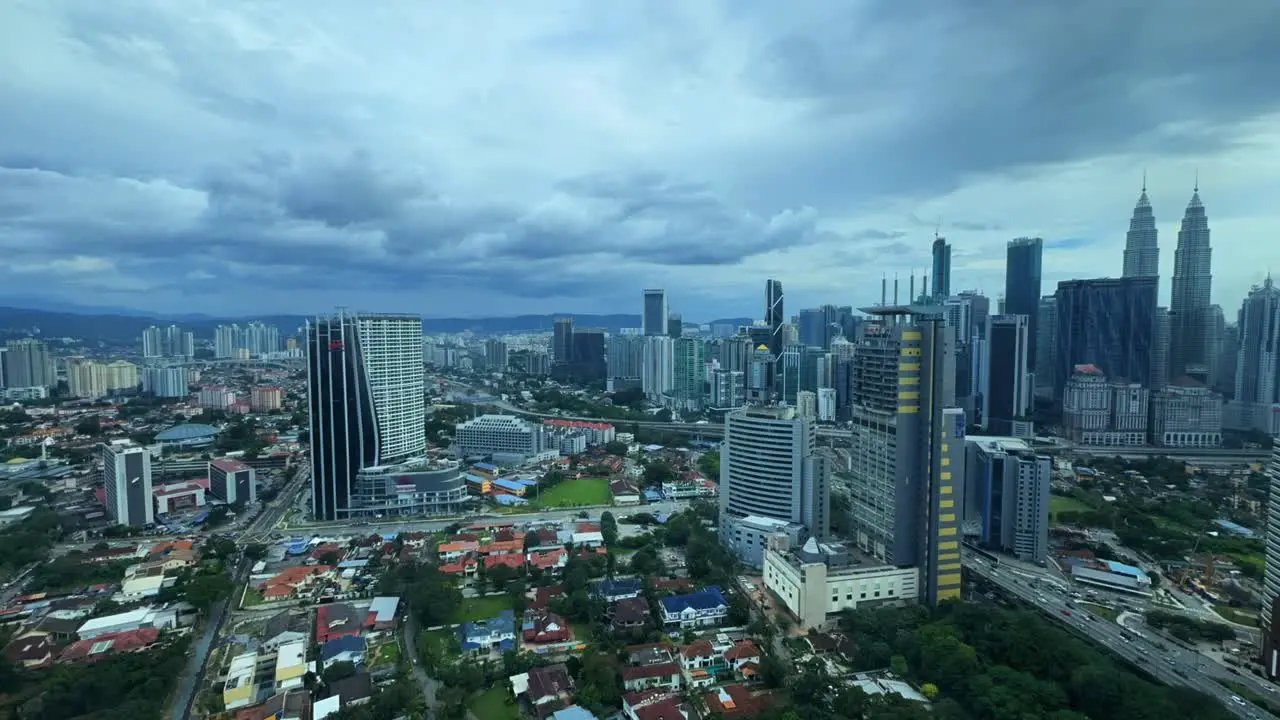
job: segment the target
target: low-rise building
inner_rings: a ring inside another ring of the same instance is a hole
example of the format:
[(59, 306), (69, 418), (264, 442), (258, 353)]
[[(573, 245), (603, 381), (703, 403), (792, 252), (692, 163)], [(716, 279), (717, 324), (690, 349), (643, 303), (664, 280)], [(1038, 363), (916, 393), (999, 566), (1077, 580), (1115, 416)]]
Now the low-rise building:
[(919, 594), (919, 570), (915, 568), (900, 568), (882, 563), (842, 545), (818, 542), (812, 537), (800, 548), (792, 550), (784, 535), (771, 538), (765, 555), (764, 578), (766, 587), (781, 600), (803, 628), (818, 628), (827, 624), (829, 615), (867, 605), (917, 602)]
[(752, 515), (740, 518), (726, 516), (721, 531), (728, 546), (742, 562), (758, 569), (763, 568), (765, 551), (769, 537), (780, 533), (786, 535), (793, 546), (799, 546), (808, 536), (808, 531), (803, 524), (778, 519)]
[(255, 681), (258, 666), (259, 654), (254, 651), (232, 657), (226, 672), (226, 678), (223, 684), (223, 705), (226, 710), (235, 710), (242, 707), (247, 707), (255, 703), (257, 699), (257, 689)]
[(482, 621), (463, 623), (459, 629), (459, 640), (463, 652), (488, 652), (492, 650), (505, 651), (514, 647), (515, 633), (515, 622), (513, 610), (504, 610), (497, 617)]
[(680, 666), (672, 662), (625, 668), (623, 672), (623, 684), (626, 691), (632, 692), (654, 688), (675, 691), (679, 691), (681, 684), (681, 671)]
[(281, 646), (277, 652), (274, 675), (274, 685), (277, 692), (303, 687), (304, 677), (308, 670), (308, 664), (306, 660), (307, 650), (307, 643), (303, 641), (294, 641)]
[(327, 668), (335, 664), (345, 662), (360, 665), (365, 663), (367, 645), (364, 637), (359, 635), (345, 635), (329, 641), (323, 644), (320, 649), (321, 668)]
[(709, 586), (694, 593), (663, 598), (660, 602), (663, 615), (664, 626), (669, 629), (675, 628), (686, 629), (718, 625), (728, 616), (728, 603), (717, 586)]
[(176, 626), (176, 611), (149, 607), (144, 607), (128, 611), (91, 619), (83, 623), (77, 630), (78, 637), (83, 640), (93, 639), (100, 636), (148, 628), (154, 628), (159, 630), (170, 629)]

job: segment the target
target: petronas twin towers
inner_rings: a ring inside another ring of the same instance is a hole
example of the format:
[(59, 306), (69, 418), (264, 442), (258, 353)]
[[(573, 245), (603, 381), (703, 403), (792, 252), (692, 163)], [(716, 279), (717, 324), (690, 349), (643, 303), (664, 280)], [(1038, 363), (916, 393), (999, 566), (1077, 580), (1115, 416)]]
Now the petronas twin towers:
[[(1168, 311), (1168, 342), (1166, 376), (1155, 380), (1161, 383), (1187, 376), (1205, 383), (1208, 377), (1210, 363), (1209, 330), (1211, 323), (1211, 260), (1210, 231), (1204, 207), (1198, 195), (1198, 181), (1184, 213), (1176, 245), (1171, 301)], [(1123, 277), (1150, 277), (1159, 275), (1158, 233), (1144, 178), (1143, 189), (1134, 210), (1127, 235), (1124, 253)]]

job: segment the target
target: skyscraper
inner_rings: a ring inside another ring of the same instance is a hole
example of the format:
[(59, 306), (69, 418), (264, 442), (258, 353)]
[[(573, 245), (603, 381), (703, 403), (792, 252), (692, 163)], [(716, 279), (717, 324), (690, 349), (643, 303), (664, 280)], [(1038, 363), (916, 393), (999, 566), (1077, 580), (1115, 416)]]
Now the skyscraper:
[(943, 237), (936, 237), (932, 246), (932, 275), (933, 289), (931, 295), (936, 298), (945, 298), (950, 296), (951, 278), (951, 247)]
[(4, 379), (4, 386), (10, 388), (30, 388), (39, 387), (50, 388), (57, 384), (56, 374), (53, 362), (44, 343), (34, 337), (7, 341), (3, 367)]
[(1123, 256), (1123, 277), (1136, 277), (1159, 276), (1159, 260), (1158, 233), (1152, 208), (1147, 194), (1145, 176), (1142, 191), (1134, 209), (1126, 237), (1126, 244)]
[[(1038, 313), (1041, 295), (1043, 243), (1041, 238), (1024, 238), (1009, 241), (1007, 248), (1006, 277), (1004, 305), (999, 314), (1027, 315), (1029, 337), (1037, 337)], [(1028, 363), (1033, 373), (1038, 369), (1036, 351), (1033, 343), (1028, 354)]]
[(723, 537), (730, 537), (733, 521), (753, 516), (803, 524), (813, 536), (822, 538), (827, 535), (829, 524), (829, 482), (825, 459), (816, 453), (817, 429), (813, 418), (798, 417), (794, 408), (748, 407), (726, 413), (724, 439), (721, 450), (720, 505)]
[(1207, 380), (1209, 366), (1208, 315), (1212, 283), (1210, 233), (1206, 213), (1199, 194), (1197, 185), (1184, 214), (1178, 236), (1175, 258), (1170, 308), (1169, 307), (1171, 338), (1169, 356), (1169, 381), (1188, 376), (1203, 383)]
[(664, 289), (645, 289), (643, 295), (643, 314), (642, 318), (643, 334), (647, 336), (666, 336), (668, 332), (668, 308), (666, 294)]
[(100, 445), (100, 450), (103, 467), (103, 485), (105, 493), (105, 505), (108, 515), (116, 524), (137, 526), (148, 525), (154, 523), (154, 506), (150, 452), (145, 448), (131, 442), (118, 440)]
[(1266, 531), (1264, 577), (1262, 588), (1262, 605), (1260, 614), (1263, 646), (1262, 663), (1267, 677), (1273, 679), (1280, 677), (1280, 442), (1273, 445), (1267, 473), (1269, 484)]
[(1029, 415), (1033, 393), (1033, 377), (1028, 370), (1027, 359), (1031, 343), (1028, 334), (1028, 318), (1023, 315), (996, 315), (988, 317), (987, 338), (983, 355), (985, 367), (983, 374), (982, 403), (980, 426), (995, 435), (1022, 436), (1030, 430)]
[(1040, 361), (1040, 368), (1034, 374), (1034, 395), (1048, 399), (1053, 398), (1054, 376), (1056, 365), (1056, 339), (1057, 317), (1056, 297), (1052, 294), (1041, 297), (1036, 334), (1031, 340), (1036, 345), (1036, 354)]
[(1227, 416), (1229, 428), (1241, 430), (1255, 430), (1272, 435), (1280, 434), (1280, 289), (1275, 286), (1268, 274), (1263, 284), (1254, 287), (1242, 304), (1238, 317), (1239, 350), (1236, 358), (1234, 392)]
[(1110, 378), (1150, 387), (1150, 374), (1155, 364), (1155, 340), (1158, 330), (1157, 303), (1158, 277), (1114, 278), (1064, 281), (1059, 283), (1056, 295), (1057, 335), (1055, 354), (1055, 398), (1060, 398), (1077, 365), (1094, 365)]
[(306, 327), (313, 514), (318, 521), (350, 518), (354, 507), (352, 496), (357, 473), (363, 469), (382, 466), (422, 456), (426, 452), (422, 320), (414, 316), (342, 314), (309, 322)]
[(673, 338), (680, 338), (683, 334), (683, 326), (682, 315), (678, 313), (669, 313), (667, 321), (667, 334)]
[(574, 358), (574, 318), (559, 318), (554, 321), (551, 356), (554, 364), (564, 364), (571, 363)]
[(953, 329), (947, 326), (939, 306), (878, 306), (861, 310), (880, 319), (865, 326), (853, 357), (851, 472), (852, 532), (859, 547), (890, 565), (919, 567), (921, 594), (929, 603), (960, 596), (959, 514), (963, 508), (965, 413), (954, 405)]
[(682, 338), (673, 339), (673, 385), (671, 394), (680, 410), (697, 410), (701, 408), (706, 394), (705, 345), (700, 338)]
[(765, 313), (764, 318), (765, 324), (770, 330), (769, 350), (775, 358), (779, 357), (785, 343), (782, 334), (785, 322), (783, 289), (780, 281), (770, 278), (766, 283)]
[(666, 336), (647, 336), (643, 352), (643, 365), (641, 370), (642, 388), (646, 398), (653, 402), (660, 402), (663, 396), (670, 392), (674, 384), (674, 340)]
[(1011, 552), (1024, 561), (1043, 563), (1048, 550), (1049, 509), (1052, 472), (1052, 462), (1048, 455), (1037, 455), (1025, 442), (997, 437), (974, 436), (966, 440), (966, 470), (965, 519), (977, 521), (979, 545), (1000, 552)]

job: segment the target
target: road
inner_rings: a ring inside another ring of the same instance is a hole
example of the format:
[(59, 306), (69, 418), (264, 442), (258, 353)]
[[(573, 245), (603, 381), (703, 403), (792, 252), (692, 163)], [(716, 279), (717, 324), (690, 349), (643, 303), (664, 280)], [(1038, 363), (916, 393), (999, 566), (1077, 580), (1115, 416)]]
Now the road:
[(1023, 573), (992, 564), (974, 554), (966, 552), (964, 560), (965, 568), (984, 578), (1004, 591), (1032, 605), (1113, 653), (1135, 664), (1165, 684), (1192, 688), (1217, 699), (1234, 714), (1242, 718), (1275, 718), (1271, 714), (1243, 700), (1219, 682), (1232, 681), (1246, 686), (1263, 696), (1274, 695), (1277, 687), (1252, 676), (1231, 674), (1225, 667), (1199, 654), (1171, 643), (1158, 643), (1151, 633), (1136, 634), (1088, 611), (1085, 607), (1075, 604), (1070, 595)]
[(230, 605), (238, 600), (248, 576), (249, 565), (247, 561), (242, 561), (236, 569), (232, 593), (221, 601), (213, 608), (204, 631), (197, 640), (188, 658), (188, 663), (178, 681), (178, 689), (173, 699), (170, 715), (171, 720), (182, 720), (191, 716), (191, 706), (206, 672), (205, 668), (211, 650), (219, 632), (228, 615)]

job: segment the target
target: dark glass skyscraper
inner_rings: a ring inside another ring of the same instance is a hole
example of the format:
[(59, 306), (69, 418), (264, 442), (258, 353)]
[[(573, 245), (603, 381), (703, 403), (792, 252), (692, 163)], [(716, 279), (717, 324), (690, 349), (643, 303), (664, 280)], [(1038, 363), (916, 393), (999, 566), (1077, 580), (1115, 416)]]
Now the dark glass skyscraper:
[(937, 237), (932, 246), (932, 296), (936, 298), (945, 298), (950, 296), (951, 280), (951, 247), (943, 237)]
[(643, 334), (647, 336), (660, 336), (667, 335), (668, 309), (666, 294), (664, 289), (645, 289), (644, 295), (642, 323), (643, 327)]
[(1168, 368), (1170, 382), (1186, 375), (1203, 382), (1207, 379), (1209, 364), (1209, 346), (1208, 337), (1211, 284), (1211, 257), (1210, 234), (1205, 209), (1198, 194), (1198, 185), (1185, 211), (1178, 234), (1169, 311), (1171, 337)]
[(1032, 344), (1028, 333), (1029, 317), (1021, 315), (995, 315), (988, 318), (986, 346), (984, 356), (986, 367), (982, 375), (984, 382), (982, 390), (982, 426), (995, 435), (1013, 435), (1014, 421), (1026, 419), (1030, 408), (1032, 395), (1032, 378), (1027, 365), (1027, 357)]
[[(1041, 238), (1024, 238), (1014, 239), (1008, 243), (1007, 252), (1004, 314), (1028, 316), (1028, 332), (1030, 337), (1036, 337), (1041, 294), (1043, 243)], [(1035, 371), (1037, 358), (1034, 343), (1029, 346), (1028, 363), (1031, 372)]]
[(559, 318), (554, 321), (554, 327), (552, 343), (552, 361), (557, 364), (564, 364), (572, 362), (574, 358), (574, 320), (570, 318)]
[(1056, 398), (1061, 398), (1066, 381), (1071, 377), (1076, 365), (1095, 364), (1108, 378), (1128, 380), (1149, 387), (1156, 349), (1158, 280), (1155, 276), (1134, 278), (1077, 280), (1060, 282), (1055, 297), (1057, 329), (1054, 376)]
[(426, 449), (425, 424), (425, 381), (423, 370), (422, 320), (418, 317), (395, 315), (342, 315), (318, 319), (307, 325), (308, 391), (313, 513), (316, 520), (340, 520), (350, 516), (355, 475), (362, 469), (394, 463), (423, 455)]
[(784, 299), (782, 283), (774, 279), (769, 279), (766, 283), (765, 315), (764, 320), (766, 325), (770, 330), (769, 350), (775, 358), (782, 352), (784, 343), (782, 328), (785, 322), (784, 307)]

